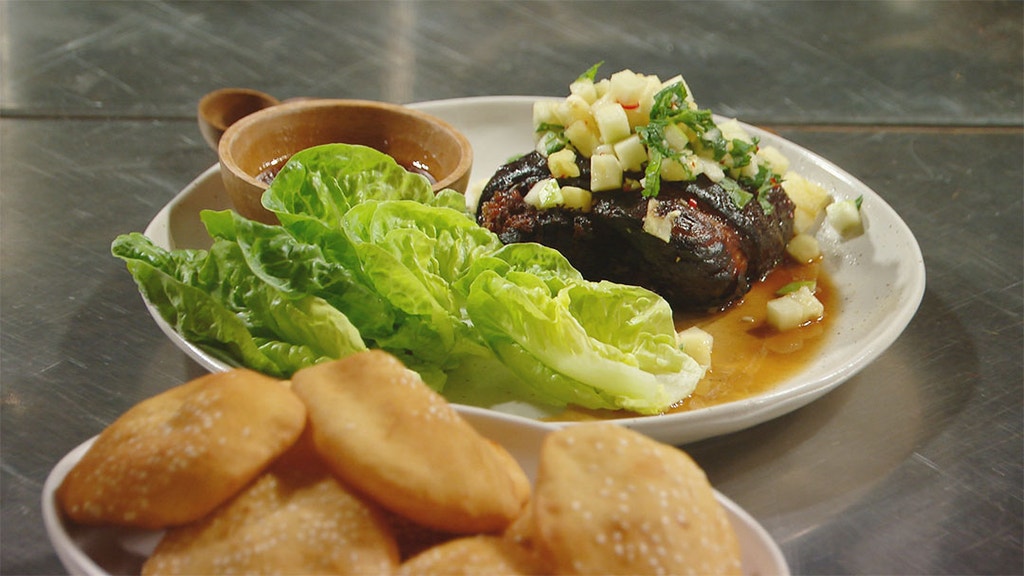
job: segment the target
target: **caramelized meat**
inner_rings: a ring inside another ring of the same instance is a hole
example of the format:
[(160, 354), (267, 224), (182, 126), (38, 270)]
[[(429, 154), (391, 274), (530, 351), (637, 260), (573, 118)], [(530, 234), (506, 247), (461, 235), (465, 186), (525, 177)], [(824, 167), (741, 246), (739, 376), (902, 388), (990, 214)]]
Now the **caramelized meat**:
[[(500, 168), (483, 190), (477, 212), (478, 223), (496, 233), (503, 242), (537, 242), (560, 250), (586, 278), (644, 286), (660, 294), (677, 310), (706, 310), (724, 307), (743, 296), (754, 282), (762, 278), (782, 260), (786, 243), (791, 236), (794, 206), (780, 186), (771, 189), (761, 197), (771, 207), (767, 212), (756, 198), (739, 208), (725, 189), (703, 176), (688, 182), (662, 182), (654, 212), (658, 217), (671, 219), (671, 233), (668, 242), (642, 230), (651, 200), (634, 191), (609, 191), (594, 193), (590, 212), (564, 208), (539, 210), (522, 201), (535, 182), (551, 177), (545, 158), (535, 151)], [(558, 180), (560, 184), (589, 188), (589, 160), (580, 160), (581, 177)]]

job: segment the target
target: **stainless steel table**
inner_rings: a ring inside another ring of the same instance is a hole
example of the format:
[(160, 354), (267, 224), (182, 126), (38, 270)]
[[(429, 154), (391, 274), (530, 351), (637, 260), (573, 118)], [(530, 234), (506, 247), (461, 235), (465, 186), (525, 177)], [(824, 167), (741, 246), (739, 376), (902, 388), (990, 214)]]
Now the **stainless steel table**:
[(687, 446), (720, 489), (757, 517), (778, 541), (795, 573), (1022, 573), (1022, 260), (1024, 4), (1013, 2), (598, 2), (131, 2), (9, 1), (0, 3), (2, 105), (0, 127), (0, 190), (2, 450), (2, 574), (43, 574), (63, 571), (42, 530), (39, 501), (43, 480), (58, 458), (143, 398), (202, 373), (200, 369), (166, 339), (148, 316), (130, 277), (108, 249), (117, 233), (140, 230), (184, 185), (216, 161), (195, 128), (194, 109), (201, 94), (222, 86), (251, 86), (277, 95), (369, 98), (402, 103), (465, 96), (512, 94), (564, 95), (568, 80), (601, 59), (607, 71), (629, 68), (666, 77), (683, 72), (704, 107), (771, 129), (837, 163), (883, 196), (912, 228), (924, 253), (929, 283), (917, 316), (890, 351), (839, 389), (805, 408), (756, 428)]

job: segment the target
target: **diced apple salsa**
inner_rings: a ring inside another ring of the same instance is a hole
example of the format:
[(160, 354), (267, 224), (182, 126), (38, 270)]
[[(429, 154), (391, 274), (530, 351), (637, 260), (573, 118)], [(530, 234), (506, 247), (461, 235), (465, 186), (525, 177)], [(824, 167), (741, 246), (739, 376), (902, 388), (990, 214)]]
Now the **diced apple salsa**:
[[(640, 190), (655, 206), (660, 182), (695, 180), (700, 175), (744, 195), (737, 182), (759, 185), (781, 185), (795, 205), (794, 236), (787, 246), (787, 255), (798, 263), (811, 263), (822, 256), (814, 230), (825, 220), (845, 238), (863, 232), (859, 199), (836, 202), (825, 188), (792, 170), (789, 159), (773, 146), (763, 146), (735, 119), (718, 122), (709, 110), (699, 109), (683, 76), (664, 79), (623, 69), (604, 79), (597, 79), (598, 64), (569, 84), (569, 93), (564, 99), (536, 101), (532, 112), (536, 151), (546, 156), (552, 177), (537, 183), (524, 200), (539, 210), (557, 207), (590, 211), (595, 194)], [(811, 288), (803, 287), (770, 303), (769, 322), (780, 330), (790, 329), (815, 319), (823, 313)], [(672, 214), (653, 217), (649, 212), (643, 231), (668, 241)], [(577, 178), (581, 175), (578, 160), (590, 159), (590, 189), (560, 185), (558, 179)]]
[[(590, 158), (592, 170), (591, 190), (595, 192), (622, 189), (626, 173), (642, 173), (642, 188), (646, 196), (657, 196), (658, 181), (692, 180), (702, 173), (715, 183), (727, 178), (781, 178), (789, 163), (773, 147), (759, 148), (757, 141), (735, 119), (717, 125), (709, 111), (699, 109), (681, 75), (663, 81), (657, 76), (622, 70), (604, 79), (596, 80), (596, 66), (571, 83), (569, 95), (565, 99), (539, 101), (534, 105), (533, 115), (536, 149), (544, 155), (555, 155), (568, 148), (583, 158)], [(555, 165), (564, 166), (560, 158)]]

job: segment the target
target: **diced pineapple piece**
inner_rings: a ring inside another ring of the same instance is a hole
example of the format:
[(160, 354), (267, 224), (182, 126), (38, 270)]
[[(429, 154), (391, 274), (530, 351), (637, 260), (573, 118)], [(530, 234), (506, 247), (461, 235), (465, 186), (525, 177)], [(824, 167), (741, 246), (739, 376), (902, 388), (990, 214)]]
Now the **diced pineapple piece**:
[(584, 99), (587, 103), (592, 104), (598, 97), (597, 90), (594, 81), (588, 78), (580, 78), (570, 84), (569, 88), (571, 93), (579, 96)]
[(561, 188), (555, 179), (551, 178), (546, 178), (534, 184), (524, 198), (524, 202), (529, 205), (541, 210), (550, 208), (560, 205), (564, 203), (564, 199), (561, 193)]
[(622, 188), (623, 176), (623, 171), (618, 158), (611, 154), (599, 154), (591, 157), (591, 190), (594, 192), (609, 190), (617, 190)]
[(539, 100), (534, 103), (533, 108), (533, 126), (535, 131), (541, 126), (547, 124), (561, 125), (561, 120), (558, 115), (557, 110), (561, 103), (554, 100)]
[(771, 300), (767, 302), (766, 321), (777, 330), (782, 331), (793, 329), (821, 318), (824, 313), (824, 306), (807, 286), (803, 286), (797, 290), (780, 297)]
[(677, 83), (684, 82), (683, 78), (681, 74), (677, 74), (677, 75), (665, 80), (661, 83), (661, 88), (664, 88), (673, 85)]
[(580, 176), (580, 170), (575, 161), (577, 156), (573, 150), (566, 148), (553, 153), (548, 156), (547, 164), (553, 178), (574, 178)]
[(826, 190), (818, 184), (810, 181), (799, 174), (792, 171), (784, 173), (782, 185), (784, 190), (798, 209), (803, 209), (816, 216), (826, 206), (831, 203), (832, 199)]
[(582, 97), (575, 94), (569, 94), (565, 99), (558, 111), (560, 117), (563, 125), (568, 125), (579, 120), (587, 120), (592, 119), (591, 104)]
[(573, 186), (562, 186), (561, 191), (563, 199), (563, 206), (567, 208), (573, 208), (578, 209), (584, 212), (589, 212), (592, 207), (592, 195), (591, 191), (581, 188)]
[(859, 206), (857, 200), (851, 199), (846, 199), (833, 203), (826, 207), (826, 217), (831, 226), (843, 236), (853, 236), (863, 232), (863, 224)]
[(643, 165), (647, 160), (647, 150), (637, 134), (633, 134), (625, 139), (618, 142), (613, 145), (613, 149), (615, 154), (619, 159), (621, 166), (624, 171), (638, 171), (642, 169)]
[(716, 183), (725, 178), (725, 174), (720, 164), (712, 159), (699, 156), (692, 157), (699, 163), (699, 167), (693, 171), (696, 173), (704, 173), (711, 181)]
[[(613, 77), (609, 99), (616, 102), (623, 108), (631, 128), (650, 123), (650, 111), (653, 104), (653, 96), (656, 92), (651, 89), (651, 77), (641, 74), (635, 74), (631, 77), (627, 74)], [(661, 82), (655, 82), (656, 88)]]
[(813, 213), (807, 210), (797, 207), (794, 212), (794, 220), (793, 229), (795, 233), (806, 233), (816, 226), (820, 215), (819, 213)]
[(646, 81), (645, 77), (630, 70), (626, 69), (612, 74), (609, 79), (610, 81), (609, 93), (613, 100), (620, 104), (624, 108), (630, 109), (638, 107), (642, 96), (646, 87)]
[[(688, 126), (680, 123), (675, 125), (683, 134), (687, 140), (686, 145), (695, 151), (696, 153), (700, 144), (700, 138), (695, 131)], [(713, 157), (713, 155), (709, 155), (708, 157)]]
[(612, 104), (617, 105), (619, 104), (612, 99), (610, 94), (606, 93), (600, 97), (591, 104), (592, 112), (598, 108), (605, 105), (610, 105)]
[(654, 96), (660, 88), (661, 83), (656, 76), (643, 76), (644, 82), (644, 86), (639, 98), (639, 106), (625, 109), (631, 129), (641, 126), (649, 124), (650, 120), (650, 114), (654, 101)]
[(758, 174), (760, 169), (757, 161), (756, 156), (751, 158), (749, 163), (740, 168), (737, 172), (742, 177), (751, 178), (755, 178)]
[(613, 144), (630, 136), (631, 130), (628, 119), (624, 110), (620, 105), (612, 103), (597, 103), (591, 109), (596, 124), (601, 137), (606, 143)]
[(664, 135), (666, 141), (673, 150), (679, 151), (683, 151), (688, 149), (690, 145), (689, 137), (682, 125), (676, 124), (670, 124), (665, 128)]
[(469, 184), (465, 193), (465, 201), (467, 210), (471, 214), (475, 214), (477, 210), (482, 193), (491, 178), (488, 177), (482, 177)]
[(639, 179), (627, 177), (624, 175), (623, 185), (622, 190), (625, 192), (638, 192), (643, 189), (643, 178)]
[(738, 140), (748, 143), (752, 143), (752, 138), (742, 125), (735, 119), (729, 119), (717, 124), (717, 125), (721, 131), (722, 135), (727, 141)]
[(785, 174), (789, 169), (789, 159), (782, 154), (778, 149), (772, 146), (764, 146), (759, 148), (757, 155), (761, 162), (771, 168), (773, 172), (780, 174)]
[(632, 133), (636, 127), (649, 124), (650, 120), (650, 106), (644, 106), (642, 100), (640, 105), (634, 108), (624, 109), (630, 129)]
[(609, 91), (610, 85), (610, 81), (607, 77), (594, 83), (596, 93), (598, 99), (605, 97)]
[(684, 353), (696, 360), (699, 365), (706, 370), (711, 367), (711, 361), (714, 338), (710, 333), (698, 327), (694, 326), (677, 333), (676, 337), (677, 343)]
[(794, 261), (801, 263), (809, 263), (819, 258), (821, 255), (820, 247), (818, 241), (815, 237), (805, 233), (797, 233), (787, 244), (786, 251)]
[(608, 154), (613, 155), (615, 154), (613, 146), (609, 144), (602, 143), (595, 147), (592, 155), (597, 156), (597, 155)]
[(664, 215), (658, 215), (657, 208), (659, 203), (656, 199), (652, 198), (648, 202), (647, 211), (642, 226), (643, 231), (662, 240), (667, 243), (671, 241), (671, 235), (674, 222), (681, 213), (679, 210), (673, 210)]
[(685, 159), (681, 161), (674, 158), (666, 158), (662, 159), (660, 175), (664, 181), (686, 181), (692, 179), (692, 171), (689, 162)]
[(567, 139), (571, 142), (573, 146), (582, 156), (587, 157), (592, 156), (594, 150), (600, 143), (600, 139), (592, 123), (580, 120), (573, 123), (566, 127), (565, 132)]

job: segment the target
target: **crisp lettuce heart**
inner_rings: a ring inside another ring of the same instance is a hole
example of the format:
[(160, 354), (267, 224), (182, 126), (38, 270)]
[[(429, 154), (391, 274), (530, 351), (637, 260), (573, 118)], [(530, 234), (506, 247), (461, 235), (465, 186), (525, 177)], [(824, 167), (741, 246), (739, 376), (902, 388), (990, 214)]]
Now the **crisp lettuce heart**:
[[(676, 346), (671, 314), (663, 300), (644, 289), (605, 282), (581, 282), (570, 284), (554, 293), (536, 276), (511, 270), (502, 275), (493, 270), (480, 274), (472, 283), (467, 301), (467, 311), (473, 324), (490, 347), (529, 389), (524, 391), (525, 395), (544, 398), (550, 404), (575, 404), (586, 408), (625, 409), (645, 414), (659, 413), (691, 394), (705, 370)], [(652, 327), (663, 327), (660, 331), (641, 328), (642, 320), (652, 321)]]
[(294, 154), (263, 196), (263, 204), (277, 215), (281, 225), (260, 224), (230, 211), (205, 211), (200, 215), (214, 241), (211, 250), (162, 250), (138, 233), (117, 237), (111, 252), (125, 260), (143, 295), (184, 338), (228, 362), (284, 377), (305, 366), (372, 347), (390, 351), (442, 392), (448, 374), (476, 374), (474, 386), (491, 390), (486, 396), (558, 407), (577, 406), (652, 414), (662, 412), (690, 394), (705, 371), (676, 345), (672, 311), (664, 300), (646, 289), (607, 282), (588, 282), (558, 251), (536, 244), (503, 245), (493, 233), (477, 225), (466, 211), (463, 197), (449, 190), (435, 195), (424, 177), (409, 173), (386, 155), (366, 147), (332, 143)]
[(293, 216), (313, 218), (334, 226), (348, 210), (366, 200), (411, 200), (422, 203), (465, 209), (465, 199), (451, 189), (435, 195), (426, 177), (407, 171), (391, 157), (365, 145), (326, 144), (306, 149), (293, 155), (270, 184), (261, 201), (264, 207), (277, 214), (282, 222), (290, 221)]
[(209, 251), (188, 250), (164, 251), (139, 233), (119, 236), (112, 246), (113, 254), (125, 260), (142, 293), (172, 327), (187, 340), (230, 364), (247, 366), (274, 376), (287, 377), (300, 368), (331, 358), (339, 358), (366, 348), (358, 332), (345, 315), (321, 298), (307, 294), (292, 297), (258, 278), (247, 266), (237, 245), (226, 241), (216, 241)]

